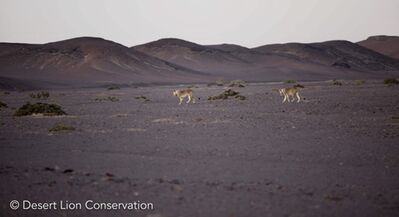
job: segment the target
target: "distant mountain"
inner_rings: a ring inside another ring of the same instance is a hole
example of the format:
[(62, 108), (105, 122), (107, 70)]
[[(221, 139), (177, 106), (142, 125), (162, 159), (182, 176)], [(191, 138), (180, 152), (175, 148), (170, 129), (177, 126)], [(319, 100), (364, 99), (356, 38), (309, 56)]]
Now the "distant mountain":
[(105, 39), (89, 37), (82, 37), (62, 41), (44, 44), (32, 44), (0, 43), (0, 88), (21, 87), (31, 88), (69, 86), (97, 86), (109, 83), (138, 84), (163, 84), (194, 83), (214, 81), (218, 79), (230, 80), (239, 79), (250, 81), (278, 81), (290, 79), (299, 80), (358, 79), (382, 78), (399, 76), (399, 60), (384, 55), (359, 45), (346, 41), (331, 41), (305, 44), (295, 43), (267, 45), (251, 49), (238, 45), (230, 44), (208, 45), (202, 45), (178, 39), (163, 39), (129, 48), (117, 43)]
[(251, 63), (237, 56), (231, 54), (230, 52), (214, 48), (210, 46), (205, 46), (179, 39), (171, 38), (166, 38), (145, 44), (132, 47), (132, 50), (136, 50), (161, 59), (170, 62), (196, 70), (211, 72), (219, 72), (247, 66)]
[(393, 58), (399, 59), (399, 36), (385, 36), (382, 35), (378, 36), (372, 36), (364, 40), (357, 43), (358, 44), (372, 50)]
[(307, 62), (344, 69), (362, 71), (395, 71), (399, 70), (399, 61), (395, 59), (385, 56), (379, 53), (348, 41), (327, 41), (327, 42), (303, 44), (304, 43), (297, 43), (277, 44), (267, 45), (255, 48), (252, 50), (267, 54), (274, 54), (296, 59), (303, 62)]
[(170, 62), (200, 71), (209, 73), (221, 78), (232, 79), (237, 78), (255, 81), (264, 80), (282, 80), (286, 79), (311, 80), (318, 80), (338, 78), (345, 78), (349, 79), (360, 78), (373, 78), (386, 76), (388, 74), (395, 74), (399, 69), (399, 65), (398, 61), (348, 41), (330, 41), (319, 43), (313, 43), (307, 44), (295, 43), (267, 45), (251, 49), (238, 45), (230, 44), (208, 45), (201, 45), (183, 40), (177, 39), (161, 39), (156, 41), (130, 48), (164, 60)]
[(199, 72), (180, 66), (162, 60), (128, 48), (117, 43), (99, 38), (84, 37), (40, 45), (36, 44), (24, 44), (0, 43), (0, 76), (3, 76), (18, 79), (26, 79), (65, 82), (71, 81), (78, 82), (124, 82), (129, 83), (174, 82), (178, 80), (203, 81), (206, 73)]

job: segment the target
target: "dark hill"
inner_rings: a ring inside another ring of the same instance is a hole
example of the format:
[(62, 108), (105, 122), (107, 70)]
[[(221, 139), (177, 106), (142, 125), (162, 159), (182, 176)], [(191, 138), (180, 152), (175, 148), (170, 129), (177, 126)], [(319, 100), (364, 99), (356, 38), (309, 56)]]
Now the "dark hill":
[(0, 43), (0, 75), (8, 77), (37, 80), (69, 82), (67, 81), (104, 82), (121, 82), (132, 83), (155, 82), (172, 82), (184, 80), (196, 81), (200, 81), (204, 79), (204, 73), (199, 72), (179, 66), (128, 48), (117, 43), (99, 38), (84, 37), (40, 45), (24, 44)]
[(393, 58), (399, 59), (399, 36), (386, 36), (383, 35), (379, 36), (372, 36), (364, 40), (357, 43), (358, 44), (372, 50)]
[(327, 42), (304, 44), (298, 43), (276, 44), (263, 46), (255, 48), (253, 50), (267, 54), (274, 54), (293, 58), (305, 62), (309, 62), (339, 68), (363, 71), (394, 71), (399, 70), (399, 61), (376, 52), (351, 42), (347, 41), (327, 41)]

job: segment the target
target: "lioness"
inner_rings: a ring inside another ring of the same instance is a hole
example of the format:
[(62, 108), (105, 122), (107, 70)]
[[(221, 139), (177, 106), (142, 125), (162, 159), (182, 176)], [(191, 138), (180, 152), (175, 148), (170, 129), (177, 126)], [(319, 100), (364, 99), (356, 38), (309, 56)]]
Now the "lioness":
[(188, 97), (188, 99), (186, 103), (190, 103), (192, 101), (194, 104), (195, 102), (195, 100), (193, 96), (193, 93), (192, 89), (188, 88), (186, 89), (181, 89), (175, 90), (173, 91), (173, 95), (178, 97), (179, 99), (179, 105), (180, 105), (185, 97)]
[[(297, 101), (298, 103), (300, 102), (299, 89), (296, 87), (291, 87), (289, 88), (285, 88), (279, 89), (279, 92), (281, 96), (284, 96), (283, 103), (284, 103), (287, 99), (289, 103), (290, 102), (295, 100), (295, 96), (297, 97)], [(292, 100), (290, 101), (290, 97), (292, 97)]]

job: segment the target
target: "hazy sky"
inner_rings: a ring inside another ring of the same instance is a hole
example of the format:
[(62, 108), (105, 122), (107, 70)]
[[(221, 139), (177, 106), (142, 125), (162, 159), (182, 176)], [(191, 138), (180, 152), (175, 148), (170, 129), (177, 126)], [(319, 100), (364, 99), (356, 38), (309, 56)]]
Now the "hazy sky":
[(0, 0), (0, 41), (9, 42), (42, 43), (83, 36), (94, 36), (112, 40), (127, 46), (135, 45), (167, 37), (179, 38), (202, 44), (232, 43), (250, 47), (273, 43), (325, 41), (335, 39), (344, 39), (352, 41), (359, 41), (371, 35), (399, 35), (399, 0), (241, 0), (96, 0)]

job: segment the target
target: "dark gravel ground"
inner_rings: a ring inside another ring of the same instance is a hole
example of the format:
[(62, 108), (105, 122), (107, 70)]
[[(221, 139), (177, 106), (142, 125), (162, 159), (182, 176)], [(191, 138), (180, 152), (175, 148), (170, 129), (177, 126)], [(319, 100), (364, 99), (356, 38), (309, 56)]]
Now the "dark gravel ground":
[[(36, 100), (29, 97), (30, 92), (14, 92), (0, 95), (0, 100), (8, 104), (8, 108), (2, 108), (0, 112), (0, 216), (108, 216), (191, 217), (316, 216), (360, 216), (399, 216), (399, 86), (387, 87), (380, 81), (368, 81), (360, 86), (348, 81), (341, 86), (331, 85), (331, 82), (303, 83), (302, 95), (305, 99), (299, 103), (281, 103), (282, 99), (275, 90), (287, 84), (251, 84), (244, 88), (233, 88), (246, 96), (246, 100), (233, 99), (208, 102), (207, 97), (221, 92), (223, 88), (200, 86), (193, 91), (199, 99), (196, 104), (177, 105), (178, 99), (171, 95), (173, 86), (128, 88), (116, 90), (95, 89), (61, 90), (50, 91), (50, 99)], [(100, 202), (152, 202), (155, 210), (128, 211), (46, 210), (10, 210), (9, 203), (13, 200), (38, 202), (64, 201), (84, 203), (88, 199)], [(60, 117), (31, 116), (27, 117), (12, 117), (13, 111), (27, 101), (36, 101), (56, 103), (62, 106), (69, 115)], [(74, 131), (49, 133), (48, 129), (58, 123), (76, 127)], [(94, 101), (109, 96), (115, 96), (119, 101)], [(134, 98), (141, 95), (146, 96), (150, 101)]]

